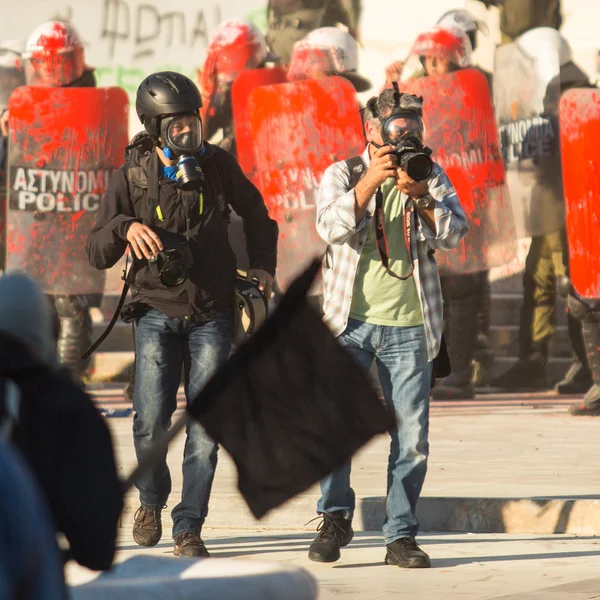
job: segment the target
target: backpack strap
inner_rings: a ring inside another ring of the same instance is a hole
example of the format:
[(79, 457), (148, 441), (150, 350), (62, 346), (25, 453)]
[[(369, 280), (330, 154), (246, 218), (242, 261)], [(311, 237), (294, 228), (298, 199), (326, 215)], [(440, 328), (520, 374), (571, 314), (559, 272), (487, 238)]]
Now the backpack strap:
[(366, 172), (367, 167), (364, 160), (362, 156), (357, 156), (347, 159), (345, 162), (347, 165), (350, 172), (350, 189), (354, 189), (358, 183), (362, 178)]
[(219, 165), (216, 161), (211, 166), (215, 177), (211, 178), (217, 186), (211, 184), (215, 193), (218, 207), (221, 214), (228, 226), (231, 220), (230, 215), (231, 211), (229, 207), (229, 204), (226, 198), (225, 189), (223, 183), (224, 176)]

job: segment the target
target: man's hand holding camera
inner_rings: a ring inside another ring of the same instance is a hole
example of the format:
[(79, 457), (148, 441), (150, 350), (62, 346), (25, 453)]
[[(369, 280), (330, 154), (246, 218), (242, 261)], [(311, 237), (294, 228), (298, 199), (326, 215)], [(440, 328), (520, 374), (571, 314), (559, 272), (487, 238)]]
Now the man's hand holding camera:
[(397, 166), (397, 159), (394, 146), (387, 145), (379, 148), (374, 152), (371, 158), (370, 164), (365, 175), (355, 187), (356, 207), (356, 216), (357, 222), (361, 218), (377, 188), (383, 184), (388, 178), (396, 176)]
[[(414, 200), (418, 199), (429, 194), (429, 188), (426, 181), (418, 182), (414, 180), (402, 169), (398, 167), (396, 174), (396, 188), (407, 195)], [(417, 204), (417, 210), (421, 216), (433, 231), (436, 231), (434, 210), (436, 205), (432, 202), (426, 207), (420, 207)]]
[(138, 222), (134, 221), (128, 228), (126, 237), (132, 248), (136, 257), (140, 260), (144, 258), (149, 260), (157, 255), (163, 248), (163, 246), (158, 236), (149, 227)]
[(410, 197), (416, 199), (427, 194), (429, 190), (428, 186), (426, 182), (418, 182), (412, 179), (405, 171), (398, 167), (395, 174), (396, 180), (396, 188)]

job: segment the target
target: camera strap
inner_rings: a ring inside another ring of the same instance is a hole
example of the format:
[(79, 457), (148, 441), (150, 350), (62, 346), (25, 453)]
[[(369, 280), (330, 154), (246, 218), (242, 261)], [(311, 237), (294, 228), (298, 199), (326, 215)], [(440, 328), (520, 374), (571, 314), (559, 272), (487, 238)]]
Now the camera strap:
[(103, 342), (109, 335), (116, 323), (120, 315), (120, 313), (126, 300), (130, 285), (134, 282), (138, 267), (138, 263), (133, 259), (131, 266), (128, 271), (128, 258), (127, 256), (122, 278), (124, 281), (123, 289), (119, 301), (112, 318), (105, 330), (86, 352), (80, 356), (81, 360), (86, 360)]
[(411, 251), (412, 231), (412, 220), (414, 209), (412, 203), (404, 209), (403, 222), (404, 237), (410, 268), (409, 273), (405, 276), (396, 275), (389, 267), (389, 250), (387, 237), (385, 231), (385, 222), (383, 204), (384, 204), (383, 193), (380, 186), (376, 191), (375, 224), (376, 242), (381, 261), (385, 269), (393, 276), (401, 280), (407, 280), (414, 274), (414, 264)]

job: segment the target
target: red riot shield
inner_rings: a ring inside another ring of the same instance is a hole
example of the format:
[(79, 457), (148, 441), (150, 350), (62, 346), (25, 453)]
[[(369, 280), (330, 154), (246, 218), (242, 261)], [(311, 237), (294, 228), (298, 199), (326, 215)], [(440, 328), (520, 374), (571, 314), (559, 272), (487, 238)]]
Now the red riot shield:
[(444, 168), (456, 190), (469, 222), (469, 232), (458, 248), (450, 252), (437, 253), (436, 257), (442, 274), (463, 274), (483, 271), (509, 263), (517, 254), (517, 237), (499, 141), (490, 89), (486, 76), (474, 69), (465, 69), (440, 77), (427, 77), (412, 79), (401, 84), (401, 91), (423, 96), (424, 100), (423, 112), (426, 129), (426, 145), (433, 149), (433, 159)]
[[(323, 173), (332, 163), (358, 155), (364, 150), (364, 140), (358, 102), (355, 90), (350, 82), (340, 77), (330, 77), (323, 80), (300, 81), (256, 88), (250, 97), (249, 106), (250, 121), (254, 143), (254, 154), (258, 171), (258, 184), (271, 216), (278, 222), (280, 230), (278, 254), (277, 284), (284, 292), (291, 282), (315, 256), (324, 252), (326, 246), (316, 231), (316, 202), (319, 186)], [(314, 287), (312, 293), (320, 293), (320, 284)]]
[(563, 180), (566, 208), (566, 221), (570, 256), (569, 260), (571, 281), (577, 292), (583, 297), (593, 299), (600, 298), (600, 202), (598, 198), (600, 187), (600, 90), (592, 89), (572, 89), (563, 94), (559, 106), (560, 132)]
[(235, 80), (232, 87), (232, 101), (235, 136), (238, 152), (238, 161), (243, 171), (247, 177), (254, 181), (256, 180), (256, 165), (253, 151), (247, 149), (253, 149), (253, 135), (249, 117), (249, 100), (252, 93), (257, 87), (282, 83), (286, 82), (286, 70), (282, 67), (273, 67), (243, 71)]
[(47, 294), (81, 294), (100, 293), (104, 290), (105, 273), (97, 270), (89, 264), (85, 250), (88, 235), (94, 225), (101, 200), (112, 174), (123, 162), (124, 150), (128, 142), (128, 96), (121, 88), (50, 88), (25, 86), (15, 91), (10, 99), (7, 236), (7, 269), (20, 269), (35, 279)]

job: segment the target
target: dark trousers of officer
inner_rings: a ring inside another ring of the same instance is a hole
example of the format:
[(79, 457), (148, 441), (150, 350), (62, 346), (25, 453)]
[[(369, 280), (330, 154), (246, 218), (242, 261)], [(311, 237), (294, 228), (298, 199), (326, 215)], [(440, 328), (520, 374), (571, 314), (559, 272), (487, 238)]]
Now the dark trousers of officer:
[(57, 341), (57, 351), (60, 363), (68, 369), (76, 380), (81, 379), (89, 365), (90, 359), (82, 360), (81, 355), (92, 345), (92, 321), (90, 313), (90, 300), (87, 296), (71, 295), (52, 295), (49, 296), (60, 323), (60, 328)]
[(572, 290), (568, 298), (568, 306), (573, 318), (581, 322), (582, 326), (584, 345), (584, 349), (593, 380), (594, 386), (589, 390), (584, 399), (585, 405), (600, 405), (600, 299), (589, 300), (581, 298)]
[(441, 283), (444, 302), (444, 331), (448, 343), (452, 374), (443, 381), (443, 386), (464, 388), (471, 386), (472, 366), (473, 360), (482, 355), (487, 355), (491, 358), (491, 351), (489, 339), (490, 329), (491, 287), (489, 281), (489, 271), (468, 274), (441, 276)]
[[(557, 296), (557, 280), (567, 275), (568, 259), (568, 247), (566, 229), (534, 237), (527, 257), (523, 279), (524, 297), (520, 320), (519, 351), (521, 359), (535, 358), (545, 365), (548, 355), (548, 343), (557, 330), (556, 300)], [(581, 322), (572, 316), (570, 309), (567, 313), (569, 335), (573, 352), (577, 360), (583, 365), (587, 364), (585, 346), (583, 338)]]

